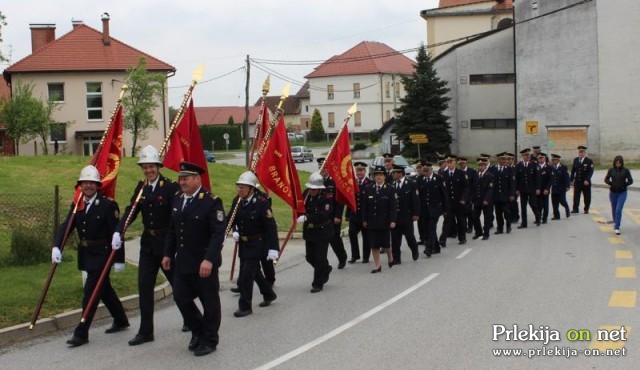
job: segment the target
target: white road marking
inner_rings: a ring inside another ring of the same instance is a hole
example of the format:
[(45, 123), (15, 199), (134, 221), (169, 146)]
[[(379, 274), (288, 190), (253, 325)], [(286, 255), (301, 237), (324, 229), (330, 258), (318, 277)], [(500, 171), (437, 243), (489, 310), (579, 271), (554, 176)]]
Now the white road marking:
[(324, 335), (288, 353), (268, 363), (256, 368), (256, 370), (264, 370), (271, 369), (295, 357), (336, 336), (372, 316), (398, 301), (408, 295), (437, 277), (440, 273), (433, 273), (421, 281), (395, 296), (359, 316)]
[(464, 257), (470, 252), (471, 252), (472, 248), (468, 248), (455, 258), (458, 259), (460, 259)]

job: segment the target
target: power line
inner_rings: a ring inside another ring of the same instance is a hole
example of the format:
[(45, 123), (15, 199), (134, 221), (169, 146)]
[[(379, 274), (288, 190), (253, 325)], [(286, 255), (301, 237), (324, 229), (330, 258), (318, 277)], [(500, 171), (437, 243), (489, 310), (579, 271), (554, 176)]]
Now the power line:
[[(199, 86), (200, 85), (216, 80), (217, 80), (234, 73), (244, 69), (247, 67), (243, 66), (242, 66), (234, 70), (218, 76), (213, 78), (198, 82)], [(189, 85), (173, 86), (168, 87), (169, 89), (182, 88), (186, 88), (190, 86), (190, 83)]]

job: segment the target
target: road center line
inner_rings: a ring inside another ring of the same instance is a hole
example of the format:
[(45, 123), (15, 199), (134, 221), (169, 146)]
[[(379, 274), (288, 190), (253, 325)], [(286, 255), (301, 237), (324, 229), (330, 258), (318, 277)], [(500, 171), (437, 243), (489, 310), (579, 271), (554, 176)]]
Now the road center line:
[(403, 298), (429, 282), (438, 276), (440, 273), (433, 273), (421, 281), (395, 296), (366, 312), (326, 334), (268, 363), (256, 368), (256, 370), (264, 370), (271, 369), (295, 357), (336, 336), (379, 312)]
[(464, 257), (470, 252), (471, 252), (472, 248), (467, 248), (466, 250), (461, 253), (461, 254), (456, 257), (456, 259), (460, 259)]

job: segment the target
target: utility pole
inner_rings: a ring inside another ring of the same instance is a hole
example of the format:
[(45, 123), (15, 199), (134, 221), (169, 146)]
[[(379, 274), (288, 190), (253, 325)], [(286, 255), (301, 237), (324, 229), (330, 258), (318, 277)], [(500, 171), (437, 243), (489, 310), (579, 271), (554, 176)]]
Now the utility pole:
[(246, 80), (245, 93), (246, 97), (245, 104), (245, 113), (244, 128), (243, 128), (245, 139), (245, 148), (246, 162), (246, 166), (249, 167), (250, 153), (249, 117), (249, 95), (250, 73), (250, 58), (247, 53), (246, 60)]

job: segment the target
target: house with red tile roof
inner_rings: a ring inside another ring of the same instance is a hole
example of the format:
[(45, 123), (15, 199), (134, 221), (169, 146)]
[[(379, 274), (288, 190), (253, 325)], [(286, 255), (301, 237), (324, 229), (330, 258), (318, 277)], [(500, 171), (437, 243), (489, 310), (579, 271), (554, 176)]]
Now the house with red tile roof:
[[(246, 115), (245, 106), (206, 106), (204, 107), (194, 107), (197, 122), (199, 126), (216, 125), (216, 126), (227, 125), (231, 117), (235, 125), (243, 126)], [(251, 139), (254, 135), (255, 124), (258, 120), (260, 115), (260, 106), (249, 106), (249, 136)], [(268, 109), (269, 116), (273, 117), (273, 111)]]
[(370, 132), (379, 128), (394, 115), (394, 110), (400, 105), (400, 100), (406, 93), (401, 82), (401, 76), (411, 75), (414, 71), (414, 61), (383, 43), (370, 41), (364, 41), (339, 55), (332, 57), (317, 67), (305, 77), (308, 79), (309, 107), (310, 112), (304, 112), (310, 116), (316, 108), (320, 111), (324, 128), (329, 137), (336, 135), (342, 126), (348, 110), (353, 104), (357, 102), (357, 111), (352, 117), (349, 124), (349, 130), (356, 137), (368, 138)]
[[(308, 130), (310, 127), (309, 101), (308, 103), (309, 93), (309, 84), (307, 81), (295, 95), (291, 95), (287, 97), (282, 106), (285, 124), (289, 131), (299, 133), (304, 130)], [(280, 100), (280, 96), (276, 95), (272, 96), (266, 96), (265, 103), (270, 112), (275, 112)], [(255, 106), (260, 107), (262, 104), (262, 96), (256, 101)]]
[[(72, 21), (72, 30), (57, 39), (55, 35), (56, 26), (52, 24), (31, 24), (32, 53), (4, 70), (3, 75), (5, 81), (12, 88), (19, 82), (33, 84), (33, 95), (38, 98), (56, 102), (56, 109), (53, 114), (54, 119), (60, 123), (51, 132), (51, 136), (45, 144), (38, 139), (19, 144), (17, 152), (22, 155), (36, 155), (42, 153), (41, 145), (48, 145), (52, 154), (54, 144), (57, 140), (61, 152), (73, 154), (92, 155), (98, 145), (103, 133), (109, 122), (128, 69), (137, 65), (141, 57), (146, 57), (148, 71), (165, 74), (168, 78), (176, 72), (174, 67), (111, 36), (109, 26), (109, 15), (105, 12), (102, 17), (102, 31), (97, 30), (79, 21)], [(147, 138), (137, 142), (142, 147), (149, 144), (159, 147), (170, 124), (168, 110), (168, 94), (166, 90), (153, 114), (159, 128), (149, 130)], [(125, 131), (123, 135), (123, 145), (125, 152), (131, 149), (132, 139), (131, 134)]]

